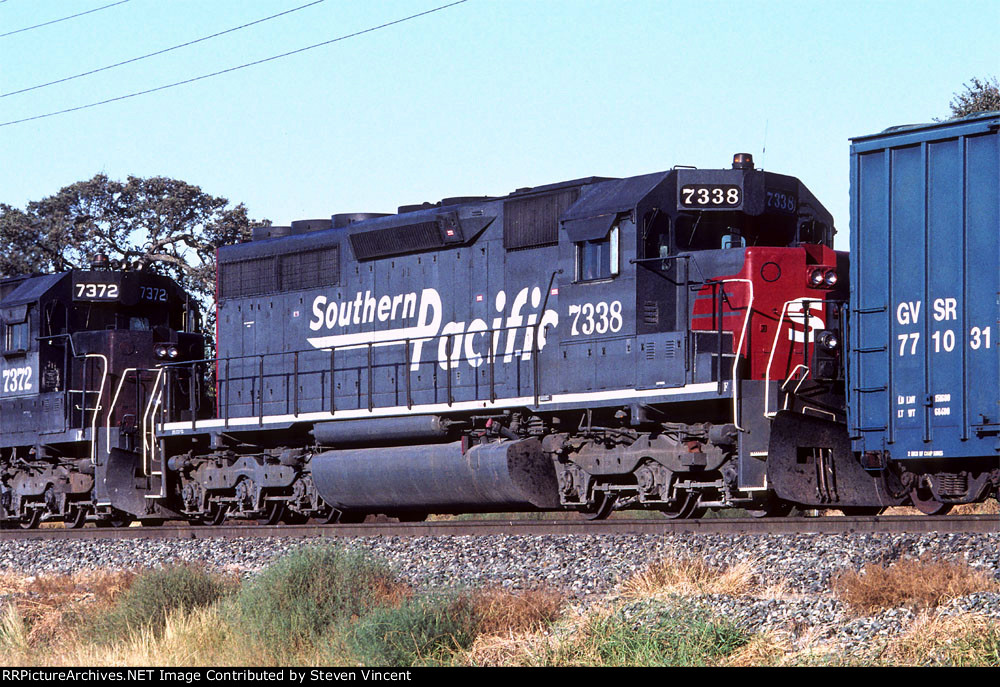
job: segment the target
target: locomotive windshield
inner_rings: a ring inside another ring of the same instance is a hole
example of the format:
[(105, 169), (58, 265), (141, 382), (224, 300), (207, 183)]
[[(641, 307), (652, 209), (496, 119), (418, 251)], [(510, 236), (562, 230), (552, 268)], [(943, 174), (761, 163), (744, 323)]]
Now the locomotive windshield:
[(159, 326), (168, 327), (172, 326), (170, 309), (163, 307), (152, 307), (148, 305), (128, 307), (113, 303), (76, 303), (70, 317), (71, 330), (76, 331), (92, 331), (110, 329), (145, 331)]
[(782, 247), (792, 245), (796, 242), (796, 218), (792, 216), (767, 214), (759, 216), (750, 216), (740, 212), (704, 212), (680, 215), (676, 219), (675, 243), (678, 251), (694, 251), (727, 248), (762, 246)]

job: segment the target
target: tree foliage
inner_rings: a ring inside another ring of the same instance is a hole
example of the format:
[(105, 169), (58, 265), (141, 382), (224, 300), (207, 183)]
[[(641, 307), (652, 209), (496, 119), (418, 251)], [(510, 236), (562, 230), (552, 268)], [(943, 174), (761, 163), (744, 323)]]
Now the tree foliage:
[(161, 177), (142, 178), (130, 176), (124, 183), (100, 174), (91, 179), (67, 186), (51, 196), (31, 202), (22, 210), (0, 203), (0, 275), (61, 272), (71, 269), (88, 269), (94, 254), (105, 253), (115, 269), (152, 271), (170, 276), (205, 305), (210, 305), (214, 296), (216, 246), (248, 240), (253, 227), (269, 222), (251, 220), (243, 203), (230, 207), (227, 198), (211, 196), (198, 187), (179, 180)]
[(988, 77), (981, 80), (974, 76), (969, 83), (964, 84), (965, 88), (963, 92), (955, 93), (950, 105), (953, 119), (976, 113), (994, 111), (1000, 111), (1000, 84), (996, 77)]

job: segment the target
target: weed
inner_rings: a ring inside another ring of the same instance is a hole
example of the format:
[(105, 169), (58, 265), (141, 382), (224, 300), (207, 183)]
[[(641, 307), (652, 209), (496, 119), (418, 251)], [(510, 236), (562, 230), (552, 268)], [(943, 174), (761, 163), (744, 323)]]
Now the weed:
[(586, 619), (575, 634), (559, 643), (543, 660), (548, 665), (637, 666), (698, 666), (719, 664), (749, 641), (749, 637), (729, 619), (714, 617), (705, 609), (686, 601), (676, 599), (670, 602), (650, 601), (627, 604), (608, 613), (595, 613)]
[(650, 596), (680, 594), (684, 595), (701, 594), (727, 594), (736, 596), (750, 593), (759, 587), (751, 562), (741, 562), (724, 569), (715, 568), (698, 559), (677, 556), (666, 558), (652, 564), (644, 571), (624, 582), (622, 586), (622, 595), (632, 598), (641, 598)]
[(364, 553), (337, 547), (304, 547), (282, 558), (244, 585), (236, 599), (236, 608), (243, 626), (263, 644), (295, 651), (321, 637), (330, 627), (364, 614), (377, 606), (399, 604), (411, 593), (385, 563), (374, 560)]
[(454, 652), (468, 648), (476, 636), (477, 620), (475, 610), (468, 597), (424, 596), (411, 599), (399, 606), (377, 608), (358, 620), (348, 631), (347, 644), (355, 656), (365, 665), (409, 666), (447, 663)]
[(933, 607), (948, 599), (977, 592), (999, 590), (1000, 586), (985, 573), (974, 570), (965, 563), (925, 559), (905, 559), (886, 566), (868, 564), (860, 573), (852, 571), (841, 574), (833, 583), (833, 589), (847, 604), (857, 611), (865, 613), (902, 606), (923, 607)]
[(174, 610), (188, 610), (213, 604), (231, 589), (231, 583), (219, 577), (211, 575), (201, 567), (186, 565), (179, 565), (149, 570), (138, 575), (127, 590), (121, 594), (108, 611), (97, 616), (93, 624), (93, 639), (99, 643), (107, 643), (115, 641), (131, 631), (149, 629), (155, 636), (161, 633), (168, 613)]
[(530, 590), (517, 593), (496, 589), (485, 589), (474, 592), (470, 599), (477, 622), (477, 630), (479, 634), (490, 635), (503, 633), (510, 634), (540, 630), (549, 625), (559, 616), (563, 605), (563, 598), (560, 593), (550, 590)]
[(934, 616), (924, 613), (919, 616), (905, 634), (889, 642), (880, 660), (891, 665), (948, 666), (1000, 666), (1000, 623), (996, 619), (970, 614), (962, 614), (951, 616)]

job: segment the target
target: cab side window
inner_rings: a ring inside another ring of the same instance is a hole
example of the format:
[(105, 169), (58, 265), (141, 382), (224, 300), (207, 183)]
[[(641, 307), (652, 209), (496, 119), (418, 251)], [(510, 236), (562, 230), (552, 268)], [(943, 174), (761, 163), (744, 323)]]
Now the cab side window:
[(607, 236), (601, 239), (577, 242), (577, 280), (582, 282), (609, 279), (619, 273), (619, 228), (616, 223), (610, 230)]
[(3, 311), (3, 354), (14, 354), (26, 352), (30, 349), (29, 322), (27, 306), (15, 306)]
[(26, 351), (28, 348), (28, 325), (26, 321), (21, 323), (10, 323), (6, 325), (5, 338), (5, 351), (10, 352), (15, 352)]

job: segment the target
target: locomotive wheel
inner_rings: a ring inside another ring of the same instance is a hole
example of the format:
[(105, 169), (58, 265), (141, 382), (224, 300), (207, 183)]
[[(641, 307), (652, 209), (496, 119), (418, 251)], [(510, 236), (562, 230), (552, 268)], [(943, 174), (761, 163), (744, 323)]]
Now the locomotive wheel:
[(607, 519), (614, 509), (615, 504), (617, 500), (617, 495), (612, 495), (607, 492), (598, 492), (599, 495), (595, 496), (596, 505), (593, 511), (585, 512), (585, 517), (589, 520), (595, 521)]
[(87, 514), (87, 510), (81, 506), (72, 506), (69, 510), (64, 518), (64, 526), (68, 528), (75, 529), (83, 527), (86, 522)]
[(760, 509), (748, 509), (747, 512), (752, 518), (777, 517), (787, 517), (793, 508), (793, 504), (779, 500), (775, 496), (767, 500)]
[(286, 511), (283, 516), (281, 522), (287, 525), (301, 525), (307, 523), (310, 518), (306, 515), (286, 508)]
[(30, 513), (26, 514), (26, 519), (22, 519), (18, 523), (19, 528), (24, 530), (37, 529), (39, 526), (43, 513), (43, 509), (37, 508), (30, 511)]
[(928, 492), (926, 499), (922, 493), (925, 490), (916, 489), (910, 492), (910, 498), (913, 506), (922, 513), (926, 515), (944, 515), (951, 511), (953, 505), (936, 501)]
[(218, 526), (222, 524), (226, 518), (228, 508), (225, 504), (211, 503), (209, 510), (209, 514), (195, 521), (197, 524), (207, 526)]
[(258, 518), (257, 522), (261, 525), (271, 526), (276, 525), (281, 521), (285, 514), (285, 503), (282, 501), (272, 501), (265, 504), (265, 513), (263, 517)]
[(669, 519), (696, 519), (702, 517), (708, 509), (698, 507), (700, 495), (692, 492), (688, 492), (683, 500), (676, 506), (672, 508), (661, 510), (662, 515)]
[(97, 527), (104, 528), (112, 527), (115, 528), (127, 527), (132, 521), (131, 515), (117, 509), (112, 509), (111, 517), (97, 520), (95, 524)]
[(328, 507), (322, 512), (312, 518), (322, 524), (336, 524), (339, 520), (342, 512), (332, 507)]

